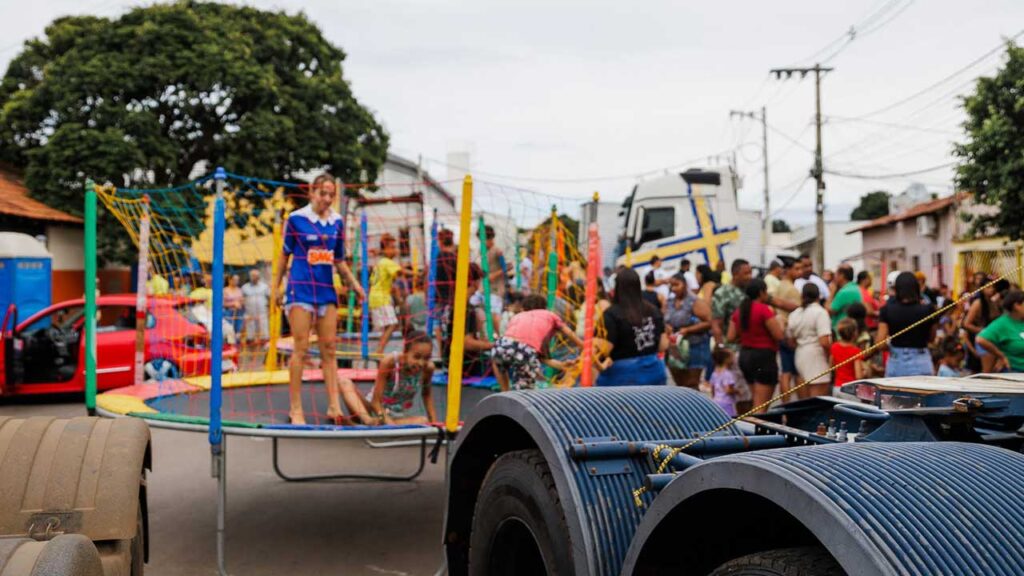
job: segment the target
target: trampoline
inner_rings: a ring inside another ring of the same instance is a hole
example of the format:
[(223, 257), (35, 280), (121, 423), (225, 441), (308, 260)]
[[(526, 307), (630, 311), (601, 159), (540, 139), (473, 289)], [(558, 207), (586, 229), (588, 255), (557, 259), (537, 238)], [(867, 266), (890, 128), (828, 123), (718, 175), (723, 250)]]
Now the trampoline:
[[(424, 471), (430, 442), (434, 441), (434, 454), (447, 438), (442, 424), (365, 426), (359, 425), (335, 425), (326, 418), (327, 396), (321, 370), (308, 370), (303, 373), (302, 401), (308, 424), (294, 425), (288, 422), (289, 405), (288, 370), (279, 370), (274, 372), (224, 374), (222, 378), (222, 432), (227, 435), (272, 438), (272, 465), (278, 476), (287, 481), (362, 479), (401, 481), (414, 480)], [(106, 417), (137, 417), (158, 428), (207, 433), (210, 427), (211, 377), (206, 376), (153, 382), (110, 390), (97, 396), (97, 412)], [(411, 445), (420, 447), (416, 469), (407, 474), (349, 473), (298, 475), (285, 472), (279, 463), (282, 439), (364, 440), (372, 449)], [(459, 421), (491, 392), (489, 380), (482, 379), (463, 385)], [(376, 369), (338, 369), (338, 377), (353, 380), (362, 396), (371, 391), (376, 375)], [(443, 378), (435, 378), (432, 395), (438, 418), (443, 422), (447, 416), (447, 393)]]

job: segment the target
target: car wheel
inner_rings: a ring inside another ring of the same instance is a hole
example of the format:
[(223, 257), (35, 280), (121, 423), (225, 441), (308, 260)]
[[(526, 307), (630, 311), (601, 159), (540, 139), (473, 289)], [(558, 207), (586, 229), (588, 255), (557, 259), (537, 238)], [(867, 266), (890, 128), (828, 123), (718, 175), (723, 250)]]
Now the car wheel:
[(144, 366), (145, 380), (159, 382), (170, 379), (175, 379), (180, 378), (180, 371), (177, 365), (173, 361), (162, 358), (158, 358), (148, 361)]

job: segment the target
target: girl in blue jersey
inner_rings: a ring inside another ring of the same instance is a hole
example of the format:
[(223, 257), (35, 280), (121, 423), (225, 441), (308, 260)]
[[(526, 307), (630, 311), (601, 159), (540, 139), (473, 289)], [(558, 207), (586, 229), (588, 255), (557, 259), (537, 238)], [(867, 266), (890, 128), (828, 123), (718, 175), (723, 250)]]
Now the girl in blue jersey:
[[(332, 208), (338, 193), (333, 178), (328, 173), (316, 177), (310, 188), (308, 205), (290, 214), (285, 225), (283, 250), (272, 286), (273, 298), (284, 305), (294, 341), (294, 351), (290, 360), (290, 419), (293, 424), (305, 424), (300, 394), (304, 359), (309, 346), (309, 334), (314, 327), (317, 333), (324, 381), (328, 396), (328, 418), (340, 422), (344, 416), (339, 403), (339, 383), (336, 369), (337, 297), (333, 283), (333, 273), (336, 268), (361, 299), (366, 296), (345, 260), (344, 239), (344, 226), (341, 216)], [(342, 396), (351, 413), (367, 424), (372, 422), (353, 383), (342, 378), (340, 389)], [(280, 289), (285, 273), (289, 276), (285, 295)]]

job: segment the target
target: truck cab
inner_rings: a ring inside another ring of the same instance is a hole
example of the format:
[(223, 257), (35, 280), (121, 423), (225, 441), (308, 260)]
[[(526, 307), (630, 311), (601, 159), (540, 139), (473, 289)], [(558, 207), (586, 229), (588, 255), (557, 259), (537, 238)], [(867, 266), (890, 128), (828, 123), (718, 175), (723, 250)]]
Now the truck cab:
[(677, 271), (682, 258), (687, 258), (694, 264), (707, 263), (713, 268), (722, 260), (730, 261), (739, 256), (739, 217), (736, 198), (736, 176), (729, 167), (702, 169), (690, 169), (684, 172), (669, 174), (637, 184), (624, 204), (624, 245), (620, 242), (620, 254), (616, 263), (634, 268), (641, 276), (649, 269), (651, 260), (656, 255), (661, 257), (665, 271)]

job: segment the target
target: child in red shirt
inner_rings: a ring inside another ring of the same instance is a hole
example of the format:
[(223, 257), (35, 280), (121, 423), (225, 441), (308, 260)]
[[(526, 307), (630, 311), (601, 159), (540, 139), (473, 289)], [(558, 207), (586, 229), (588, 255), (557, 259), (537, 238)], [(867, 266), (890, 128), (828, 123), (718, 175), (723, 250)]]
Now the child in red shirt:
[[(839, 341), (833, 343), (831, 347), (832, 365), (836, 366), (861, 354), (862, 350), (856, 343), (858, 332), (857, 322), (850, 318), (845, 318), (837, 324), (836, 329)], [(845, 384), (863, 378), (863, 361), (860, 357), (841, 366), (835, 370), (834, 386), (838, 388)]]

